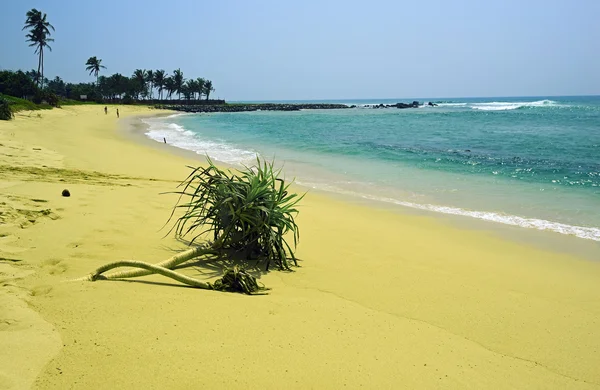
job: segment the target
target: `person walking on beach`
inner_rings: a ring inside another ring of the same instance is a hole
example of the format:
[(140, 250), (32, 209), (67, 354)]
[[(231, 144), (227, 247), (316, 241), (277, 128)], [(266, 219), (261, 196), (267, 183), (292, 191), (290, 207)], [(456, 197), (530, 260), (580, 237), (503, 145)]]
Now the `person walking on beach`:
[(107, 106), (104, 107), (105, 115), (107, 114)]
[(116, 112), (116, 114), (118, 118), (120, 117), (119, 113), (119, 109), (117, 107)]

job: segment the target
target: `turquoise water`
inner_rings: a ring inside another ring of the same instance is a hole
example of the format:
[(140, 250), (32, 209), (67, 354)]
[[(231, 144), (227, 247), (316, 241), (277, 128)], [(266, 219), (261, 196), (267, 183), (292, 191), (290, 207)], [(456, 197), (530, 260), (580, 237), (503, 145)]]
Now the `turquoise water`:
[(414, 109), (373, 109), (370, 105), (382, 103), (409, 102), (414, 99), (329, 101), (359, 106), (348, 110), (325, 110), (290, 112), (264, 112), (181, 115), (149, 120), (148, 136), (161, 142), (165, 137), (171, 145), (209, 155), (218, 161), (235, 165), (251, 163), (257, 153), (284, 164), (284, 172), (305, 186), (415, 208), (450, 214), (455, 214), (507, 224), (552, 231), (600, 241), (600, 97), (540, 97), (536, 98), (448, 99), (430, 99), (439, 106)]

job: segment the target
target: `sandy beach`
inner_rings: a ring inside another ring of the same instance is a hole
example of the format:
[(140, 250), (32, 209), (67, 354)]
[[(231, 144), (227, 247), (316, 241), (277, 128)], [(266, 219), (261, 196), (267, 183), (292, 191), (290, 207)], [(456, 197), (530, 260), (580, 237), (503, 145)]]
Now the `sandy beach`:
[[(90, 105), (19, 114), (14, 121), (0, 123), (0, 389), (79, 389), (280, 388), (535, 389), (600, 389), (600, 262), (552, 251), (482, 231), (462, 229), (435, 218), (353, 204), (311, 192), (302, 201), (299, 214), (300, 242), (297, 252), (301, 267), (290, 273), (274, 271), (262, 275), (260, 281), (272, 289), (267, 296), (248, 296), (186, 288), (156, 275), (129, 281), (72, 282), (111, 260), (132, 259), (158, 263), (184, 247), (162, 228), (177, 197), (160, 193), (171, 191), (189, 172), (185, 165), (200, 165), (202, 159), (172, 152), (167, 145), (138, 142), (118, 128), (134, 116), (161, 113), (141, 107), (120, 106), (121, 117), (118, 121), (111, 105), (107, 116), (101, 106)], [(183, 273), (211, 281), (222, 271), (211, 263), (183, 269)], [(61, 197), (62, 189), (69, 189), (71, 197)]]

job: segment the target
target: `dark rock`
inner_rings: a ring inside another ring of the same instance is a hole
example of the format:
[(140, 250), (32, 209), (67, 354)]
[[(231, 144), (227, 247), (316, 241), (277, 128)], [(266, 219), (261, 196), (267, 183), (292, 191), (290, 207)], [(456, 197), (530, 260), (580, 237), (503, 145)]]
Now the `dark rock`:
[(430, 102), (428, 102), (428, 105), (432, 107), (434, 107), (439, 106), (437, 104)]
[(70, 197), (70, 193), (68, 189), (64, 189), (62, 192), (62, 196), (65, 197)]
[(206, 105), (159, 105), (155, 108), (195, 113), (233, 112), (266, 111), (297, 111), (305, 109), (346, 109), (351, 107), (344, 104), (324, 104), (318, 103), (296, 104), (263, 103), (265, 104), (238, 104)]
[[(264, 111), (293, 111), (319, 109), (339, 109), (356, 108), (355, 104), (350, 106), (342, 104), (309, 103), (299, 104), (271, 103), (260, 103), (258, 104), (200, 104), (196, 105), (190, 104), (186, 105), (178, 104), (166, 104), (154, 106), (157, 108), (193, 113), (237, 112)], [(367, 105), (367, 107), (376, 109), (383, 108), (397, 108), (401, 109), (410, 108), (418, 108), (421, 104), (417, 101), (413, 101), (412, 103), (380, 104)]]

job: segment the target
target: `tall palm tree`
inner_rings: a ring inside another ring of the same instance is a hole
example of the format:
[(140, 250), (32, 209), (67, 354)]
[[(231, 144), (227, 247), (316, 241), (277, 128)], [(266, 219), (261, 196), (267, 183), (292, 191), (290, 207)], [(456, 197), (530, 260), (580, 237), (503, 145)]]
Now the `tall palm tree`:
[(141, 69), (136, 69), (133, 74), (131, 78), (134, 81), (135, 85), (136, 98), (140, 99), (139, 98), (139, 94), (144, 92), (146, 89), (146, 82), (147, 78), (146, 75), (146, 71)]
[(165, 88), (167, 92), (167, 96), (170, 100), (172, 96), (172, 95), (176, 90), (174, 81), (173, 77), (169, 76), (165, 78)]
[(212, 85), (212, 81), (208, 80), (206, 80), (204, 84), (204, 93), (206, 96), (206, 100), (209, 100), (209, 94), (215, 90)]
[(39, 75), (37, 84), (43, 87), (44, 73), (44, 48), (48, 47), (48, 50), (52, 50), (48, 43), (54, 41), (54, 39), (49, 38), (51, 34), (50, 30), (55, 31), (54, 27), (46, 20), (47, 15), (33, 8), (26, 13), (26, 19), (25, 24), (22, 30), (29, 29), (29, 32), (26, 36), (28, 42), (30, 42), (30, 47), (35, 47), (35, 52), (38, 56), (38, 67), (37, 74)]
[(184, 94), (184, 98), (189, 101), (190, 100), (194, 97), (195, 93), (195, 88), (196, 88), (195, 84), (195, 80), (191, 79), (192, 80), (187, 80), (183, 85), (181, 91)]
[(86, 70), (90, 72), (89, 73), (91, 76), (93, 73), (96, 78), (97, 87), (99, 84), (99, 80), (98, 80), (100, 69), (106, 69), (106, 67), (101, 64), (102, 60), (97, 58), (98, 57), (94, 56), (88, 59), (86, 63)]
[(166, 74), (164, 70), (156, 70), (154, 73), (154, 84), (155, 86), (158, 90), (159, 95), (159, 99), (162, 100), (162, 93), (165, 86), (165, 80)]
[(152, 70), (146, 70), (146, 83), (148, 86), (149, 94), (149, 98), (152, 99), (153, 98), (154, 78), (154, 74)]
[(196, 91), (198, 94), (198, 100), (200, 100), (202, 96), (203, 93), (204, 95), (204, 90), (206, 81), (204, 78), (200, 78), (200, 77), (196, 79)]
[(175, 90), (178, 94), (178, 99), (182, 98), (181, 97), (181, 94), (184, 83), (185, 80), (183, 76), (183, 72), (179, 69), (178, 69), (173, 72), (173, 78)]

